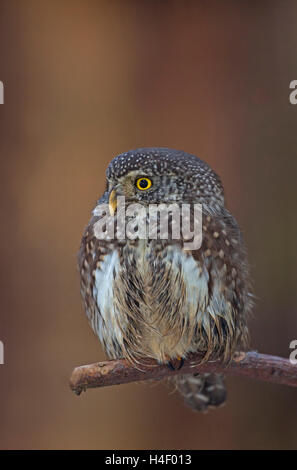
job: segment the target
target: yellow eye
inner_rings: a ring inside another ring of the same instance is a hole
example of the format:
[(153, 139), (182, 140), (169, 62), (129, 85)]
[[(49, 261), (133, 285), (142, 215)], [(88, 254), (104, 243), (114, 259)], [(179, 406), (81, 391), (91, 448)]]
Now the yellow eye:
[(137, 188), (142, 191), (145, 190), (149, 189), (152, 185), (152, 181), (148, 178), (144, 177), (140, 177), (142, 178), (137, 179), (136, 184)]

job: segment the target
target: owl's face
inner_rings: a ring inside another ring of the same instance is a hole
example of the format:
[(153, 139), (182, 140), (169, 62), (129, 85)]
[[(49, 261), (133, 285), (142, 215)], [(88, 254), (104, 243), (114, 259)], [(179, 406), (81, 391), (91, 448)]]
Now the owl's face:
[(144, 205), (166, 203), (209, 203), (224, 204), (223, 188), (218, 176), (205, 162), (194, 156), (180, 151), (164, 148), (143, 148), (124, 153), (114, 158), (109, 165), (106, 173), (107, 179), (107, 192), (113, 196), (125, 196), (126, 203), (140, 203)]

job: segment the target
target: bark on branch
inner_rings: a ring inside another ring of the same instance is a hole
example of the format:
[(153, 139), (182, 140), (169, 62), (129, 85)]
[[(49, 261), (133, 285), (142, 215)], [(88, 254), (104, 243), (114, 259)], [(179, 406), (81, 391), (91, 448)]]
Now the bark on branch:
[(242, 376), (297, 387), (297, 365), (293, 365), (288, 359), (262, 354), (252, 351), (246, 353), (242, 352), (238, 353), (235, 359), (227, 366), (220, 361), (210, 361), (200, 364), (202, 357), (200, 354), (194, 354), (185, 361), (183, 367), (179, 370), (172, 371), (165, 365), (160, 365), (152, 360), (145, 360), (136, 368), (124, 359), (114, 360), (76, 367), (73, 371), (70, 380), (70, 387), (77, 395), (89, 388), (117, 385), (136, 381), (153, 380), (159, 380), (169, 376), (180, 374), (192, 374), (206, 372), (214, 372)]

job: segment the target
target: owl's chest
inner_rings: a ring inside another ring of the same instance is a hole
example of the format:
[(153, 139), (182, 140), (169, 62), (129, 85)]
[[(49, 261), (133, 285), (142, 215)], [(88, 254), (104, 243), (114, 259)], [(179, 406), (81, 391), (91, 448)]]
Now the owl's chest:
[(197, 263), (190, 254), (186, 252), (178, 245), (165, 245), (151, 241), (141, 240), (135, 243), (128, 243), (120, 250), (115, 250), (106, 256), (100, 270), (96, 271), (94, 290), (94, 295), (106, 329), (105, 334), (111, 334), (120, 344), (130, 334), (141, 339), (142, 352), (162, 360), (168, 356), (183, 355), (188, 347), (196, 324), (195, 320), (199, 306), (207, 300), (202, 298), (207, 296), (208, 274)]
[(191, 310), (198, 305), (199, 291), (203, 292), (207, 283), (208, 273), (204, 272), (192, 256), (185, 251), (178, 245), (161, 245), (152, 241), (140, 240), (134, 243), (128, 243), (120, 250), (116, 249), (106, 256), (99, 270), (96, 271), (96, 280), (95, 284), (98, 295), (98, 305), (103, 311), (111, 301), (116, 304), (118, 308), (128, 306), (132, 309), (144, 309), (148, 313), (153, 314), (156, 310), (167, 307), (170, 312), (176, 310), (175, 303), (186, 303), (188, 308), (192, 304)]

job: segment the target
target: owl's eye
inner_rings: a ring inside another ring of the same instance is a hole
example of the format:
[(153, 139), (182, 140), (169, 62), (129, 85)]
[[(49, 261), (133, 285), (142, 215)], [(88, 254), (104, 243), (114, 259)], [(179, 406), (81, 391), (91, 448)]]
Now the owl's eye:
[(148, 189), (152, 186), (152, 182), (149, 178), (143, 177), (136, 179), (136, 185), (138, 189), (143, 191)]

